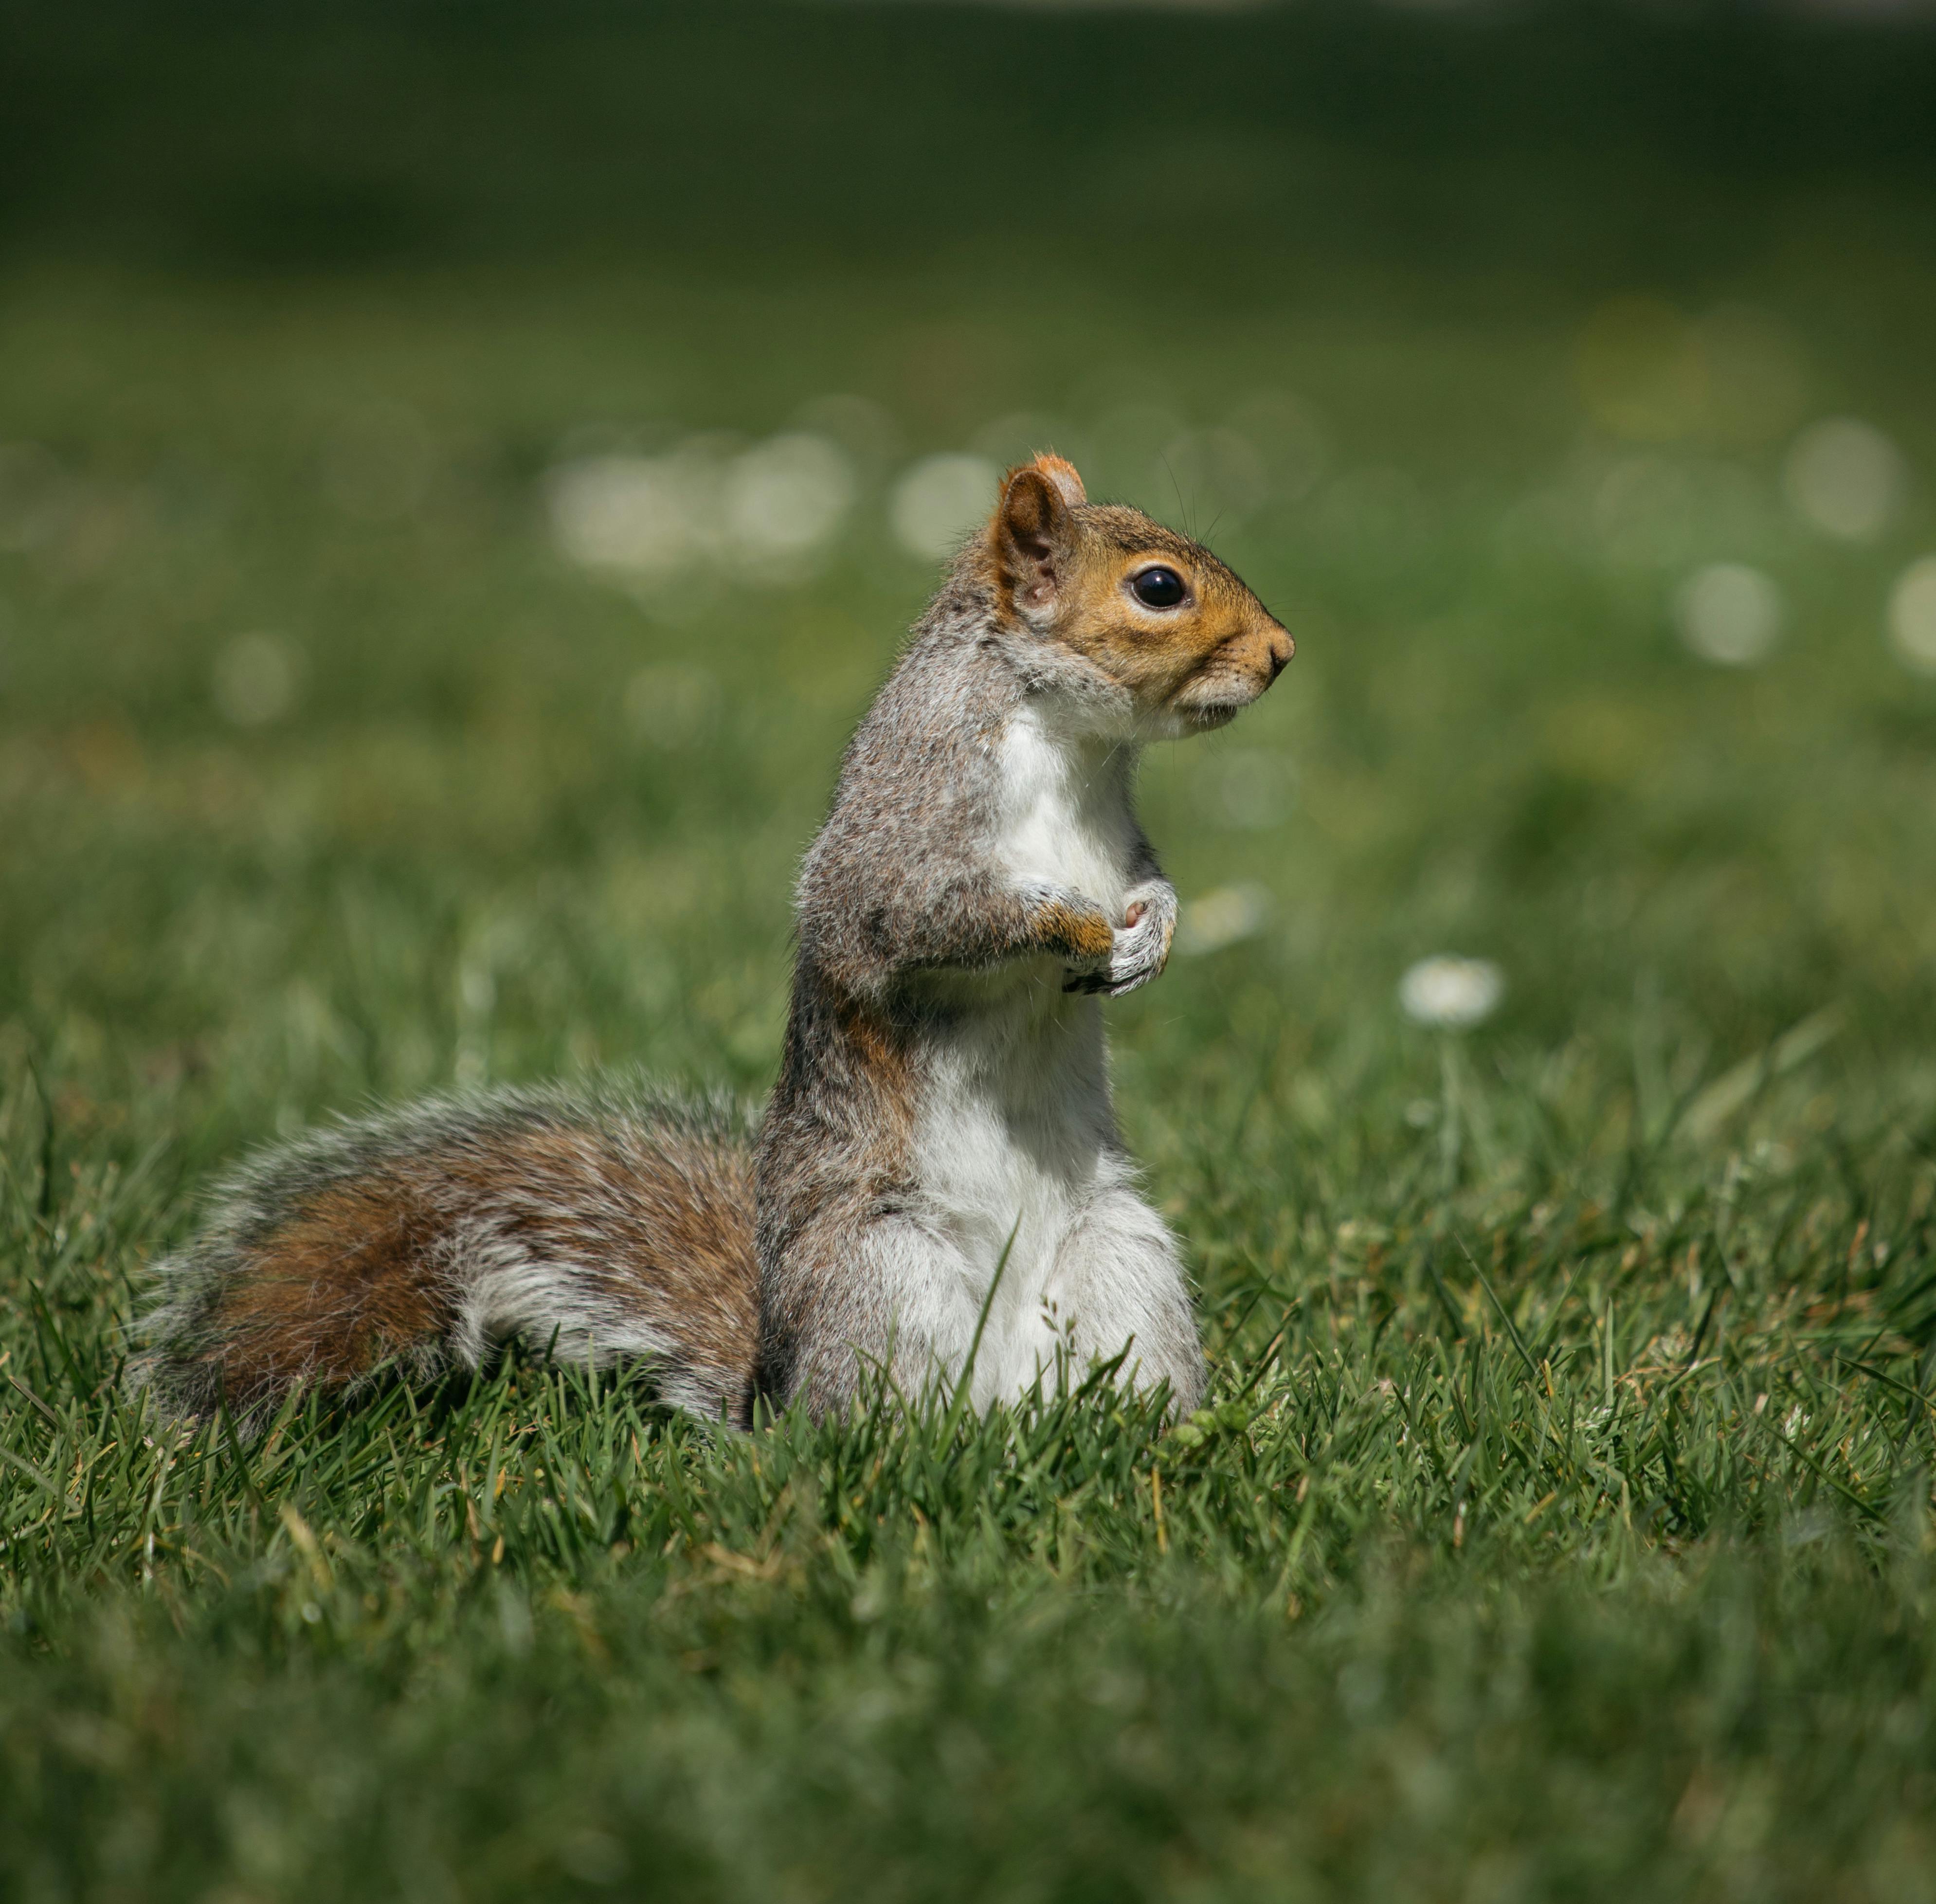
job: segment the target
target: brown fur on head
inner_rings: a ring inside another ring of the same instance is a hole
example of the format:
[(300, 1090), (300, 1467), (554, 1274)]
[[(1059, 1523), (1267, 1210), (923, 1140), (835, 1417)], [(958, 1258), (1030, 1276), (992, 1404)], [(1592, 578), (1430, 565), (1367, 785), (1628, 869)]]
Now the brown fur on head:
[(1066, 460), (1046, 453), (1009, 472), (986, 534), (985, 549), (995, 577), (997, 614), (1012, 628), (1056, 640), (1131, 695), (1141, 727), (1153, 734), (1184, 734), (1222, 725), (1269, 688), (1294, 652), (1291, 637), (1231, 570), (1199, 545), (1127, 507), (1089, 504), (1079, 474)]

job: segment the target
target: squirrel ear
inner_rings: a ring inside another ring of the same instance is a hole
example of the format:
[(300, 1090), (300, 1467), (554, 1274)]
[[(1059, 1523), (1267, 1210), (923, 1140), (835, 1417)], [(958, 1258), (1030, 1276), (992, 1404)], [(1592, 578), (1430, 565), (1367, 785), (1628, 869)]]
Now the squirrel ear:
[(1057, 594), (1059, 560), (1069, 552), (1073, 540), (1072, 506), (1084, 498), (1080, 480), (1072, 467), (1058, 458), (1044, 456), (1011, 471), (1006, 480), (993, 525), (996, 546), (1004, 574), (1023, 609), (1047, 610)]
[(1031, 465), (1050, 479), (1070, 507), (1078, 507), (1087, 503), (1086, 491), (1079, 474), (1071, 463), (1058, 456), (1046, 452), (1038, 454)]

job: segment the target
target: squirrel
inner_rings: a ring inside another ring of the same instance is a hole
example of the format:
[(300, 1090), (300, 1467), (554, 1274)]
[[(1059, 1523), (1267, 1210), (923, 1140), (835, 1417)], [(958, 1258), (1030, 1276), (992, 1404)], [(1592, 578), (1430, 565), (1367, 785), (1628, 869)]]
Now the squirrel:
[(1143, 1196), (1113, 1115), (1100, 1000), (1136, 990), (1165, 969), (1178, 903), (1133, 812), (1133, 779), (1142, 744), (1221, 728), (1267, 689), (1294, 652), (1290, 635), (1231, 571), (1203, 548), (1128, 507), (1090, 504), (1075, 468), (1048, 453), (1008, 472), (989, 522), (966, 541), (847, 749), (831, 807), (799, 874), (792, 998), (776, 1087), (758, 1119), (620, 1082), (438, 1098), (326, 1128), (256, 1155), (215, 1188), (203, 1230), (155, 1270), (159, 1295), (129, 1379), (174, 1415), (263, 1423), (301, 1388), (349, 1396), (389, 1370), (417, 1382), (482, 1364), (510, 1337), (593, 1367), (642, 1364), (661, 1401), (738, 1427), (797, 1402), (816, 1418), (849, 1406), (882, 1370), (905, 1397), (963, 1377), (978, 1408), (1099, 1363), (1185, 1413), (1202, 1400), (1206, 1370), (1176, 1240)]

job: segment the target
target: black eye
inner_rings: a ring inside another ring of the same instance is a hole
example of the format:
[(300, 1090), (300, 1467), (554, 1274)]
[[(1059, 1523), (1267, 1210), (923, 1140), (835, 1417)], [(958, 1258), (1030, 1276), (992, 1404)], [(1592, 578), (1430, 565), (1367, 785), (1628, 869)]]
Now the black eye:
[(1160, 610), (1175, 607), (1184, 600), (1187, 590), (1182, 578), (1174, 569), (1155, 565), (1138, 572), (1130, 579), (1130, 587), (1138, 600), (1147, 607)]

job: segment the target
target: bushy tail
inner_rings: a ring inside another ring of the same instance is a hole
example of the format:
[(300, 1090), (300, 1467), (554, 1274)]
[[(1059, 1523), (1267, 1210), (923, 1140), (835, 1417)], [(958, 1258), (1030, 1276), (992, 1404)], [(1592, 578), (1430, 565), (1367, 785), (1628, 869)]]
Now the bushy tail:
[(584, 1092), (560, 1088), (434, 1099), (322, 1131), (258, 1155), (214, 1189), (206, 1227), (185, 1249), (157, 1265), (160, 1300), (144, 1321), (147, 1346), (130, 1364), (130, 1381), (172, 1413), (207, 1417), (223, 1401), (239, 1418), (259, 1422), (300, 1386), (349, 1391), (386, 1366), (418, 1380), (477, 1365), (509, 1336), (600, 1367), (635, 1359), (647, 1363), (662, 1398), (709, 1418), (740, 1421), (747, 1406), (758, 1318), (752, 1153), (747, 1125), (724, 1106), (685, 1104), (641, 1089), (609, 1084)]

